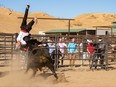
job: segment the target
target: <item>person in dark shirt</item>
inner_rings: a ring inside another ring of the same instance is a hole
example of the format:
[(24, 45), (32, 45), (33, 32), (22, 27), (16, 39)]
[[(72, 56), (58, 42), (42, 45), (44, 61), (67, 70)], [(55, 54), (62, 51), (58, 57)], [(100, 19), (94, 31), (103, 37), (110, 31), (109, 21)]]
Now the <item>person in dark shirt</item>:
[(95, 68), (97, 68), (97, 64), (99, 57), (100, 59), (100, 65), (103, 70), (104, 66), (104, 58), (106, 45), (102, 38), (99, 38), (98, 41), (99, 42), (94, 44), (95, 50), (94, 60), (95, 64)]

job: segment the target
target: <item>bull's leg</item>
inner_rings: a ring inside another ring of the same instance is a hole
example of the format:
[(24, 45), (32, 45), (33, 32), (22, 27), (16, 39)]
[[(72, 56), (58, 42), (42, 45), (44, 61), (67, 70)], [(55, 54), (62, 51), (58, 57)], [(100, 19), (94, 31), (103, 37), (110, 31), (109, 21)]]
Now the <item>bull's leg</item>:
[(58, 79), (58, 77), (55, 71), (54, 67), (51, 63), (47, 63), (46, 65), (52, 72), (56, 79)]
[(30, 68), (28, 64), (27, 67), (27, 68), (25, 72), (26, 74)]
[(38, 71), (36, 67), (32, 67), (33, 72), (32, 77), (35, 77), (37, 71)]
[(39, 70), (42, 71), (42, 70), (39, 66)]

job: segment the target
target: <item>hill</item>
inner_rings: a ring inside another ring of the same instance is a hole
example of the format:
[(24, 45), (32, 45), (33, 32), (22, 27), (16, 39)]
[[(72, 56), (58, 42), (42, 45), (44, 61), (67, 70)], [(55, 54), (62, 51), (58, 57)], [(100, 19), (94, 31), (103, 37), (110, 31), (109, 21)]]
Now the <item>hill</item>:
[[(114, 14), (112, 14), (96, 13), (94, 14), (83, 14), (79, 16), (76, 17), (74, 21), (71, 21), (71, 28), (90, 28), (94, 26), (105, 25), (112, 25), (110, 24), (114, 21), (116, 21), (116, 15)], [(17, 18), (18, 17), (23, 17), (24, 13), (16, 12), (11, 10), (7, 8), (0, 7), (0, 32), (9, 33), (18, 33), (20, 30), (20, 25), (22, 20)], [(68, 28), (68, 22), (64, 20), (43, 20), (39, 19), (37, 24), (34, 24), (33, 29), (32, 28), (31, 33), (36, 34), (40, 31), (46, 31), (54, 29), (59, 29)], [(39, 12), (35, 12), (33, 13), (29, 12), (29, 16), (32, 17), (36, 17), (34, 16), (41, 18), (56, 18), (53, 16), (51, 16), (45, 13)], [(31, 19), (28, 19), (28, 23), (30, 20)]]
[(83, 14), (75, 18), (75, 22), (73, 24), (79, 27), (84, 27), (89, 28), (93, 26), (107, 26), (112, 24), (112, 22), (116, 21), (116, 14), (112, 14), (106, 13), (108, 14), (101, 13), (98, 13), (94, 14)]

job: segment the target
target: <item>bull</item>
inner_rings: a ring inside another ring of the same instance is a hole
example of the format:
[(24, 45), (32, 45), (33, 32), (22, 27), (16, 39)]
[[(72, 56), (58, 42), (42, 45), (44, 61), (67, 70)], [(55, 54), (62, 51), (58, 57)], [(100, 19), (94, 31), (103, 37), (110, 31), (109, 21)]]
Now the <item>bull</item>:
[(58, 77), (55, 71), (52, 59), (51, 59), (48, 49), (42, 46), (38, 46), (38, 44), (42, 44), (43, 43), (39, 42), (35, 39), (29, 39), (31, 38), (27, 36), (25, 37), (24, 38), (25, 42), (26, 41), (28, 48), (28, 52), (27, 67), (26, 71), (27, 73), (30, 68), (31, 70), (32, 68), (33, 72), (32, 76), (35, 76), (39, 68), (40, 72), (42, 69), (42, 67), (48, 67), (52, 72), (56, 79), (58, 79)]

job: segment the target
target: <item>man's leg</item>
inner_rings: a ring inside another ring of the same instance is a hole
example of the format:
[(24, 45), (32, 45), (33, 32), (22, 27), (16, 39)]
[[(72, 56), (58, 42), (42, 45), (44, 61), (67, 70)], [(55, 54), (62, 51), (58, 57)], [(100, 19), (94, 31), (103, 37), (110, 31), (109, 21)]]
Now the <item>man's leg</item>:
[(96, 70), (97, 69), (98, 63), (99, 54), (97, 53), (95, 53), (92, 57), (90, 67), (91, 70), (93, 66)]
[(26, 27), (26, 29), (29, 33), (30, 31), (31, 30), (34, 23), (36, 22), (37, 18), (36, 17), (31, 21), (30, 21)]
[(63, 65), (63, 61), (65, 60), (63, 60), (65, 55), (66, 54), (62, 53), (61, 60), (61, 65)]
[(100, 59), (100, 64), (101, 68), (104, 68), (104, 54), (101, 54)]
[(27, 19), (29, 8), (31, 6), (27, 5), (26, 7), (24, 16), (20, 27), (21, 29), (25, 29), (25, 27), (26, 29)]
[(86, 60), (84, 60), (86, 56), (85, 52), (83, 52), (82, 57), (82, 65), (84, 65), (84, 61)]
[(26, 31), (30, 32), (30, 30), (31, 30), (34, 23), (34, 20), (33, 20), (31, 21), (30, 21), (26, 27)]
[(95, 64), (94, 66), (96, 70), (96, 67), (97, 69), (98, 63), (99, 54), (95, 54), (93, 62), (94, 60)]
[(75, 66), (75, 58), (76, 56), (74, 52), (72, 55), (73, 59), (72, 57), (72, 66)]

